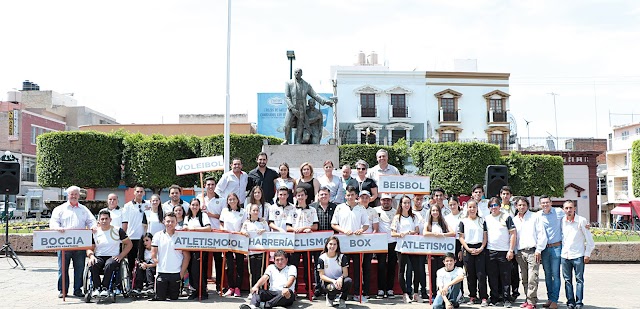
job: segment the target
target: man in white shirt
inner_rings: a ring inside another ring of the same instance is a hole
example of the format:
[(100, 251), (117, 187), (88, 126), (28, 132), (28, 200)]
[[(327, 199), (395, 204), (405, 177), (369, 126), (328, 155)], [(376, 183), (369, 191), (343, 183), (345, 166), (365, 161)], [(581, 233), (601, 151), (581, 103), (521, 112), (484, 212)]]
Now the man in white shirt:
[[(143, 199), (145, 192), (145, 188), (137, 184), (134, 188), (134, 199), (124, 205), (122, 217), (122, 228), (126, 231), (129, 238), (132, 241), (133, 245), (127, 257), (129, 261), (134, 261), (138, 255), (139, 243), (147, 228), (145, 211), (150, 209), (151, 207), (148, 201)], [(129, 272), (130, 276), (136, 263), (129, 263)]]
[(188, 211), (189, 207), (189, 203), (181, 199), (182, 187), (175, 184), (169, 187), (169, 200), (162, 204), (163, 213), (173, 212), (174, 206), (182, 206), (185, 214), (185, 216)]
[(157, 232), (154, 236), (152, 242), (152, 259), (157, 265), (156, 294), (152, 301), (163, 301), (168, 298), (172, 300), (177, 300), (179, 295), (180, 288), (182, 280), (185, 276), (190, 259), (190, 255), (188, 251), (176, 250), (175, 247), (177, 218), (174, 212), (165, 213), (164, 223), (165, 225), (165, 231)]
[[(216, 183), (215, 177), (209, 177), (205, 178), (205, 194), (198, 197), (201, 203), (203, 213), (207, 215), (211, 224), (211, 228), (215, 230), (221, 230), (219, 218), (222, 210), (226, 205), (226, 201), (220, 197), (219, 199), (215, 193)], [(220, 292), (222, 285), (217, 282), (221, 282), (222, 266), (222, 252), (211, 252), (214, 263), (216, 276), (216, 287), (219, 293)]]
[(269, 207), (268, 222), (270, 228), (274, 231), (287, 232), (287, 221), (288, 217), (294, 213), (296, 209), (293, 204), (288, 203), (288, 199), (289, 191), (287, 187), (282, 187), (278, 189), (277, 198), (276, 202)]
[(464, 269), (455, 266), (456, 258), (454, 254), (450, 252), (447, 252), (444, 257), (444, 267), (440, 268), (436, 273), (436, 284), (438, 291), (437, 295), (433, 302), (432, 307), (434, 309), (450, 309), (457, 308), (459, 305), (458, 300), (460, 296), (462, 286), (462, 282), (464, 279)]
[(111, 225), (118, 228), (122, 227), (122, 210), (118, 205), (118, 197), (115, 193), (111, 193), (108, 195), (107, 202), (107, 208), (110, 213), (111, 219)]
[(381, 193), (381, 206), (375, 207), (379, 217), (379, 232), (387, 233), (388, 250), (387, 253), (380, 253), (376, 254), (378, 262), (377, 272), (378, 276), (378, 298), (394, 298), (393, 288), (396, 277), (395, 271), (397, 263), (397, 255), (395, 251), (397, 240), (397, 238), (391, 236), (391, 223), (396, 213), (396, 209), (393, 206), (393, 200), (391, 195), (387, 193)]
[(540, 220), (540, 216), (532, 214), (529, 210), (529, 201), (524, 197), (517, 197), (514, 202), (516, 206), (518, 213), (513, 219), (517, 235), (516, 246), (517, 250), (516, 259), (522, 275), (522, 283), (526, 296), (526, 300), (523, 308), (536, 308), (538, 298), (537, 294), (539, 274), (539, 268), (541, 260), (541, 253), (546, 248), (547, 242), (546, 232)]
[[(587, 220), (583, 217), (576, 214), (575, 202), (569, 200), (562, 205), (566, 216), (562, 221), (562, 248), (561, 257), (562, 273), (565, 285), (565, 294), (567, 298), (567, 308), (572, 309), (579, 309), (583, 308), (584, 277), (583, 278), (585, 264), (589, 263), (591, 253), (595, 245), (591, 234), (587, 227)], [(576, 290), (574, 295), (572, 272), (575, 272)]]
[[(63, 232), (67, 229), (83, 229), (90, 228), (96, 231), (97, 223), (95, 218), (88, 208), (79, 203), (80, 192), (80, 188), (76, 186), (71, 186), (66, 190), (68, 201), (56, 207), (52, 212), (50, 220), (50, 229), (56, 230)], [(73, 260), (74, 276), (74, 288), (73, 295), (79, 297), (83, 297), (84, 295), (81, 290), (83, 283), (83, 275), (85, 264), (86, 250), (67, 250), (65, 253), (65, 259), (63, 262), (61, 251), (57, 251), (58, 257), (58, 284), (59, 298), (65, 297), (69, 287), (69, 278), (68, 271), (71, 260)], [(62, 276), (65, 275), (65, 281), (66, 285), (63, 290), (62, 283)], [(62, 274), (62, 262), (65, 266), (66, 272)]]
[(378, 164), (372, 167), (368, 170), (367, 177), (373, 179), (377, 184), (379, 180), (380, 175), (400, 175), (399, 170), (394, 166), (388, 163), (388, 152), (383, 149), (379, 149), (376, 153), (376, 157)]
[[(274, 253), (274, 263), (268, 266), (264, 274), (251, 289), (251, 301), (249, 305), (246, 304), (240, 305), (240, 309), (255, 309), (260, 308), (260, 303), (265, 302), (264, 308), (281, 307), (286, 307), (291, 306), (294, 302), (296, 297), (295, 293), (297, 270), (295, 266), (287, 264), (288, 260), (285, 251), (279, 250)], [(268, 290), (261, 289), (267, 281), (270, 285)]]
[(240, 158), (233, 158), (231, 166), (231, 170), (223, 174), (220, 179), (215, 189), (215, 193), (220, 197), (225, 199), (231, 193), (235, 193), (238, 197), (240, 204), (244, 204), (246, 197), (246, 189), (248, 181), (248, 177), (247, 173), (243, 172), (242, 169), (243, 166)]
[[(484, 188), (482, 184), (477, 184), (472, 187), (471, 194), (471, 198), (475, 200), (477, 205), (477, 212), (478, 216), (485, 218), (486, 216), (490, 214), (488, 204), (488, 199), (483, 199), (484, 193)], [(466, 203), (463, 211), (466, 215)]]

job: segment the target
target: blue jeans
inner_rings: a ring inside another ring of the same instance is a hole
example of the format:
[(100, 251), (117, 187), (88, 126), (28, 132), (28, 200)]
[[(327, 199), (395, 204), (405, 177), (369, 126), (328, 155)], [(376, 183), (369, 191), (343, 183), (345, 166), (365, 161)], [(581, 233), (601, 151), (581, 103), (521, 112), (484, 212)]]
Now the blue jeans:
[[(86, 250), (69, 250), (65, 252), (65, 262), (64, 260), (65, 270), (64, 276), (65, 282), (65, 288), (66, 294), (69, 294), (69, 269), (70, 261), (73, 260), (74, 276), (74, 288), (73, 292), (81, 291), (83, 283), (83, 276), (85, 264)], [(57, 254), (58, 258), (58, 291), (62, 293), (62, 252), (58, 250)]]
[(547, 292), (547, 296), (549, 301), (557, 303), (559, 298), (559, 294), (561, 285), (560, 272), (561, 254), (562, 246), (557, 246), (544, 249), (541, 254), (542, 260), (542, 264), (545, 275), (545, 281)]
[[(562, 258), (562, 269), (563, 277), (565, 285), (565, 292), (567, 299), (567, 304), (579, 305), (583, 306), (583, 290), (584, 280), (583, 276), (584, 272), (584, 257), (581, 257), (573, 259), (568, 259)], [(573, 283), (573, 271), (575, 271), (576, 285), (576, 292), (574, 298)]]
[[(462, 283), (458, 283), (448, 289), (447, 297), (449, 300), (454, 306), (455, 308), (461, 289)], [(433, 309), (444, 309), (445, 307), (444, 301), (441, 294), (437, 292), (437, 295), (434, 300), (432, 306)]]

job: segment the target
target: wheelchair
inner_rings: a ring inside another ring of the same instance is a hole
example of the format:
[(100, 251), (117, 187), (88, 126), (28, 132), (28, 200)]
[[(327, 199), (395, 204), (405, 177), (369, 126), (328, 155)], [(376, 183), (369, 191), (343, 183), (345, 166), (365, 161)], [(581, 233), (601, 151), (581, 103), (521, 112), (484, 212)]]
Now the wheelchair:
[(151, 298), (155, 297), (155, 276), (150, 288), (148, 285), (146, 290), (145, 287), (146, 283), (143, 283), (143, 287), (141, 289), (140, 293), (137, 293), (135, 288), (136, 282), (138, 276), (146, 276), (143, 270), (142, 274), (138, 274), (140, 270), (140, 263), (136, 258), (134, 268), (132, 272), (132, 288), (128, 295), (132, 300), (137, 300), (145, 298)]
[[(108, 296), (104, 298), (99, 296), (97, 298), (98, 301), (108, 299), (115, 303), (117, 294), (122, 294), (123, 297), (127, 298), (131, 290), (131, 279), (128, 273), (128, 260), (125, 258), (120, 262), (117, 270), (113, 272), (113, 275), (109, 282), (109, 286), (107, 288), (108, 292)], [(90, 303), (92, 299), (92, 293), (94, 289), (92, 275), (89, 269), (90, 265), (85, 265), (83, 280), (83, 290), (85, 302)], [(100, 275), (104, 275), (104, 270), (100, 269)]]

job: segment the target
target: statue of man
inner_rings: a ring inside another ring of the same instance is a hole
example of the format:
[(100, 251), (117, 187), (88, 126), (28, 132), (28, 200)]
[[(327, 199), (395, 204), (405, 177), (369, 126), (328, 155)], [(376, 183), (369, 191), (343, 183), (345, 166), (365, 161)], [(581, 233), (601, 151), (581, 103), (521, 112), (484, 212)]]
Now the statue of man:
[(315, 106), (315, 99), (308, 99), (308, 108), (306, 112), (306, 115), (308, 127), (304, 129), (310, 131), (309, 138), (305, 140), (305, 134), (303, 134), (303, 144), (319, 144), (322, 137), (323, 125), (323, 115), (321, 111)]
[(318, 95), (313, 89), (310, 84), (302, 79), (302, 70), (298, 67), (294, 72), (294, 78), (286, 83), (285, 92), (285, 96), (288, 108), (284, 125), (285, 140), (282, 144), (287, 144), (291, 142), (291, 129), (296, 127), (295, 144), (301, 144), (303, 139), (303, 133), (304, 129), (308, 124), (306, 114), (307, 104), (306, 97), (310, 96), (323, 105), (333, 106), (333, 102), (325, 99)]

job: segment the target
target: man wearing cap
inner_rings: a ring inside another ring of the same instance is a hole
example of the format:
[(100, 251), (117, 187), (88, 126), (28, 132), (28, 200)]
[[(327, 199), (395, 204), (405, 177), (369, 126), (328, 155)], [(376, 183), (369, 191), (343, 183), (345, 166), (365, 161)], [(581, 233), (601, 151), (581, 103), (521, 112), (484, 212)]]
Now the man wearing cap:
[[(379, 217), (377, 212), (373, 207), (369, 207), (371, 200), (371, 193), (365, 190), (359, 191), (359, 197), (358, 201), (359, 205), (363, 207), (367, 214), (367, 219), (370, 224), (368, 228), (364, 233), (377, 233), (379, 226)], [(363, 293), (362, 297), (364, 302), (366, 301), (369, 290), (370, 292), (371, 270), (371, 262), (373, 257), (373, 253), (365, 253), (363, 256), (362, 266), (363, 272)]]
[[(368, 217), (368, 213), (366, 209), (356, 202), (357, 190), (354, 186), (347, 186), (346, 191), (345, 202), (337, 206), (332, 219), (331, 223), (334, 230), (339, 233), (349, 235), (360, 235), (369, 229), (370, 223)], [(360, 280), (361, 276), (360, 272), (361, 262), (358, 254), (349, 254), (348, 259), (353, 260), (354, 278), (359, 278), (354, 281), (354, 290), (359, 293), (361, 281)], [(362, 302), (366, 302), (367, 298), (362, 298)], [(356, 297), (360, 300), (360, 296)]]
[(387, 234), (388, 248), (388, 253), (377, 253), (378, 266), (377, 270), (378, 280), (378, 289), (377, 298), (394, 298), (393, 288), (396, 276), (395, 271), (397, 263), (397, 255), (395, 251), (396, 242), (397, 242), (396, 238), (391, 236), (391, 230), (390, 228), (391, 222), (396, 213), (396, 209), (393, 206), (393, 200), (391, 195), (387, 193), (382, 193), (380, 199), (382, 205), (375, 208), (379, 218), (378, 227), (378, 232)]

